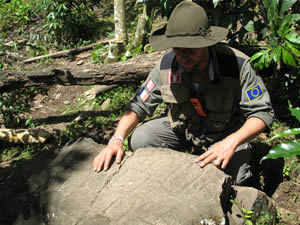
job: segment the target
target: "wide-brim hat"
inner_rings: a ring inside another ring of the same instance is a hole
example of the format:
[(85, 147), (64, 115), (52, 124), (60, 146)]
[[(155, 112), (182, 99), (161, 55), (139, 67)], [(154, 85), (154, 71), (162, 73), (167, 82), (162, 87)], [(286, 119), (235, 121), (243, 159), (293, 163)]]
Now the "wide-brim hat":
[(171, 15), (166, 25), (162, 28), (152, 33), (149, 40), (152, 47), (158, 50), (164, 50), (170, 48), (178, 47), (183, 48), (200, 48), (215, 45), (226, 37), (229, 31), (225, 28), (216, 26), (210, 26), (208, 20), (207, 15), (204, 9), (199, 5), (193, 2), (187, 1), (182, 1), (176, 6)]

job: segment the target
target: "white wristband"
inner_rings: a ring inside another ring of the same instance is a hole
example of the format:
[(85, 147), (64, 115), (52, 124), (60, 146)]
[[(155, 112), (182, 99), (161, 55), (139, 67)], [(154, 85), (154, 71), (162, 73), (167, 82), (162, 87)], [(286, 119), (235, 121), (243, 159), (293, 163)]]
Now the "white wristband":
[(124, 140), (122, 136), (114, 136), (109, 140), (108, 144), (109, 144), (113, 141), (116, 140), (120, 140), (122, 143), (123, 145)]

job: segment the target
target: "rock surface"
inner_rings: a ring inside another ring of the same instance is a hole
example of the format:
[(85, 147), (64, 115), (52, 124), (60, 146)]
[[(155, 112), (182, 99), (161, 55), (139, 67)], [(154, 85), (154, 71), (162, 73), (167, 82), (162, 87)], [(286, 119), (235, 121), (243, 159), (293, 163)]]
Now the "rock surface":
[[(0, 224), (29, 225), (33, 224), (78, 225), (107, 225), (124, 224), (136, 225), (149, 224), (161, 225), (226, 224), (243, 224), (243, 217), (239, 207), (230, 204), (230, 199), (234, 192), (230, 176), (226, 175), (211, 164), (203, 169), (193, 162), (195, 156), (167, 149), (150, 148), (140, 149), (133, 154), (127, 154), (121, 164), (114, 163), (107, 172), (95, 173), (92, 167), (93, 158), (103, 146), (96, 143), (91, 139), (83, 138), (65, 147), (54, 156), (43, 159), (33, 166), (24, 165), (24, 169), (18, 171), (21, 188), (11, 188), (8, 183), (0, 188), (2, 194), (9, 189), (10, 193), (1, 196), (0, 201), (5, 203), (0, 207), (1, 215)], [(237, 199), (249, 210), (257, 210), (255, 215), (259, 217), (261, 210), (270, 213), (275, 213), (273, 203), (263, 193), (251, 188), (241, 187), (235, 189)]]

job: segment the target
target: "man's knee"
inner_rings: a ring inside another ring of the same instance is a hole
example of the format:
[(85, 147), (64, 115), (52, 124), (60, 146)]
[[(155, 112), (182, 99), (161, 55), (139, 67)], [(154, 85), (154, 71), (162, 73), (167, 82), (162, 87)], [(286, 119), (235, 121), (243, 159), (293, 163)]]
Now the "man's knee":
[(129, 142), (130, 149), (133, 151), (137, 150), (139, 148), (146, 147), (144, 146), (148, 144), (145, 142), (148, 142), (146, 137), (147, 135), (142, 132), (139, 132), (138, 129), (134, 131), (130, 137)]
[(141, 127), (138, 127), (133, 133), (130, 138), (129, 145), (130, 143), (130, 149), (133, 151), (137, 150), (138, 148), (151, 147), (164, 147), (162, 143), (156, 139), (158, 139), (158, 138), (154, 136), (151, 132), (147, 132), (146, 130)]
[(241, 185), (244, 183), (253, 176), (252, 171), (250, 164), (251, 158), (252, 158), (251, 147), (252, 146), (247, 143), (242, 145), (241, 145), (237, 148), (235, 153), (231, 159), (224, 172), (230, 175), (231, 175), (237, 185)]

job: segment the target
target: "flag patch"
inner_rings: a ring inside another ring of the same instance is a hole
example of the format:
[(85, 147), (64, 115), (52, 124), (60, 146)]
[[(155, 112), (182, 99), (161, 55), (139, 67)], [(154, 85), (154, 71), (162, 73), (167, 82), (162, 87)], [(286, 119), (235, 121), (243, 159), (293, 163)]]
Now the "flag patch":
[(143, 102), (145, 102), (149, 96), (149, 94), (144, 87), (139, 91), (139, 95)]
[(263, 95), (262, 89), (259, 83), (257, 84), (251, 88), (245, 91), (247, 95), (248, 99), (250, 102), (255, 100), (259, 98)]
[(146, 86), (149, 91), (151, 92), (154, 87), (156, 86), (154, 82), (150, 79), (149, 79)]
[(168, 74), (168, 82), (169, 84), (174, 83), (181, 83), (181, 76), (178, 72), (177, 70), (176, 74), (173, 74), (171, 70), (170, 70)]

